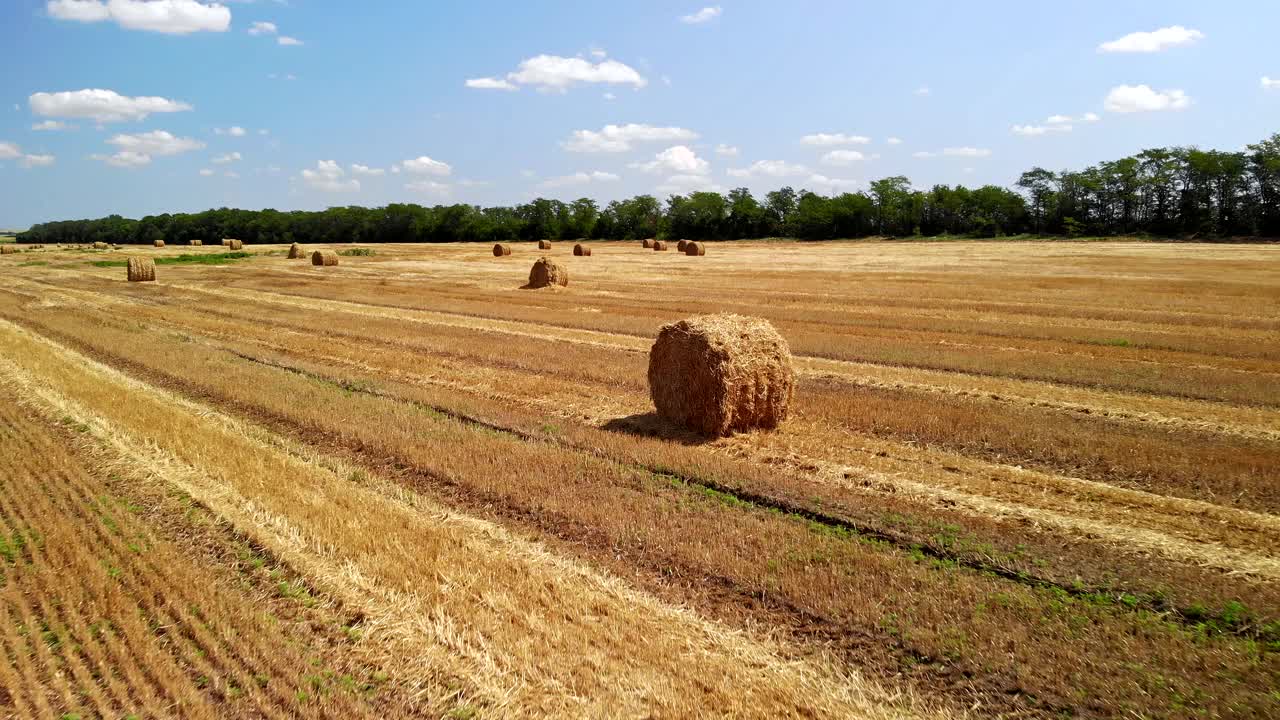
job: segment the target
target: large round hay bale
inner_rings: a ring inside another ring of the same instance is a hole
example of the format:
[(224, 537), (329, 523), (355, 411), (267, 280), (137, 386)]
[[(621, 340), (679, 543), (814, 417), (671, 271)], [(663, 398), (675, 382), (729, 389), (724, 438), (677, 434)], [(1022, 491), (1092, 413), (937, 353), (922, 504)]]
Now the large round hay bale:
[(15, 254), (18, 252), (18, 248), (15, 246), (6, 244), (4, 245), (0, 245), (0, 254)]
[(684, 239), (680, 239), (677, 244), (677, 250), (680, 252), (684, 252), (687, 246), (690, 241)]
[(155, 264), (153, 259), (148, 257), (129, 257), (127, 265), (127, 278), (129, 282), (150, 281), (155, 281)]
[(551, 243), (547, 240), (539, 240), (538, 245), (539, 249), (544, 250), (548, 250), (552, 248)]
[(651, 249), (654, 247), (655, 239), (644, 239), (642, 242), (642, 247), (646, 249)]
[(304, 257), (305, 253), (298, 243), (291, 243), (288, 253), (288, 259), (299, 259)]
[(573, 251), (573, 256), (589, 256), (593, 253), (591, 248), (582, 244), (575, 244)]
[(192, 239), (188, 241), (190, 246), (202, 246), (202, 239)]
[(534, 264), (530, 272), (528, 287), (533, 288), (542, 288), (556, 285), (567, 286), (569, 278), (567, 268), (548, 257), (541, 257)]
[(705, 243), (699, 242), (689, 241), (684, 249), (685, 254), (689, 256), (705, 256)]
[(653, 246), (654, 251), (664, 251), (668, 250), (668, 245), (666, 241), (654, 241)]
[(493, 256), (498, 257), (507, 256), (511, 255), (511, 248), (508, 246), (500, 243), (493, 246)]
[(237, 251), (241, 250), (243, 247), (243, 242), (238, 239), (232, 239), (227, 246), (230, 250)]
[(337, 266), (339, 262), (337, 253), (333, 251), (314, 251), (311, 256), (313, 266)]
[(719, 314), (690, 318), (662, 327), (650, 353), (648, 374), (651, 396), (659, 414), (670, 421), (704, 434), (717, 437), (755, 428), (775, 428), (785, 419), (794, 393), (794, 371), (788, 344), (766, 320), (729, 314)]
[(93, 249), (104, 250), (108, 248), (108, 244), (104, 242), (94, 242), (92, 245)]
[(161, 248), (165, 247), (165, 241), (161, 240), (155, 240), (152, 245), (157, 248)]
[(228, 238), (225, 238), (221, 239), (221, 245), (225, 247), (230, 245), (231, 241), (232, 240)]

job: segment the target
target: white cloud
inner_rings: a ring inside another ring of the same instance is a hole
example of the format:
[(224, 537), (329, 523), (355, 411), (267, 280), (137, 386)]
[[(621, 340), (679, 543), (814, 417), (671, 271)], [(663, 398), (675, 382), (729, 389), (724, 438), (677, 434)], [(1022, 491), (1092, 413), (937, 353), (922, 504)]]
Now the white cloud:
[(897, 137), (890, 137), (886, 139), (886, 143), (890, 145), (897, 145), (902, 144), (903, 141)]
[(816, 187), (828, 190), (850, 190), (854, 189), (860, 184), (858, 180), (847, 179), (831, 178), (818, 174), (811, 174), (807, 180), (807, 183)]
[(0, 160), (7, 160), (21, 157), (23, 153), (21, 151), (18, 145), (10, 142), (0, 142)]
[[(1064, 133), (1072, 131), (1073, 126), (1069, 124), (1065, 124), (1061, 122), (1057, 122), (1049, 125), (1013, 125), (1011, 129), (1013, 133), (1024, 136), (1040, 136), (1052, 133)], [(1051, 117), (1050, 122), (1054, 122)]]
[(211, 176), (216, 172), (213, 170), (208, 168), (204, 168), (199, 170), (199, 175), (205, 177)]
[(696, 191), (711, 191), (716, 192), (723, 191), (723, 187), (716, 183), (707, 175), (676, 174), (669, 177), (661, 184), (655, 188), (656, 192), (667, 194), (683, 194)]
[(404, 186), (407, 190), (426, 194), (445, 195), (451, 193), (451, 186), (445, 183), (429, 180), (420, 180), (408, 183)]
[(829, 134), (827, 133), (819, 133), (803, 136), (800, 141), (802, 144), (814, 146), (833, 146), (855, 144), (866, 144), (871, 142), (870, 138), (863, 136), (850, 135), (842, 133)]
[(544, 54), (523, 60), (515, 71), (507, 74), (505, 80), (491, 77), (477, 78), (466, 81), (467, 87), (482, 89), (511, 89), (518, 85), (532, 86), (543, 92), (564, 92), (574, 85), (585, 84), (631, 85), (637, 88), (645, 87), (648, 83), (635, 69), (615, 60), (604, 60), (598, 63), (579, 57), (565, 57)]
[(984, 149), (969, 147), (950, 147), (943, 150), (942, 154), (946, 156), (959, 157), (986, 157), (991, 155), (990, 149)]
[(1273, 79), (1267, 76), (1263, 76), (1260, 82), (1260, 86), (1265, 90), (1271, 90), (1280, 89), (1280, 79)]
[(1050, 124), (1068, 124), (1074, 121), (1072, 117), (1064, 115), (1052, 115), (1045, 121)]
[(201, 149), (205, 147), (205, 143), (193, 138), (176, 136), (166, 131), (157, 130), (136, 134), (118, 134), (110, 138), (106, 142), (117, 147), (121, 151), (129, 151), (150, 156), (170, 156)]
[(1144, 84), (1135, 86), (1123, 85), (1115, 87), (1109, 92), (1104, 101), (1104, 108), (1110, 112), (1125, 113), (1177, 110), (1185, 109), (1192, 101), (1183, 91), (1178, 89), (1157, 91)]
[(1045, 122), (1050, 125), (1068, 125), (1076, 123), (1093, 123), (1097, 122), (1101, 119), (1098, 114), (1091, 112), (1087, 112), (1077, 118), (1067, 115), (1056, 114), (1048, 117)]
[(775, 177), (783, 177), (805, 175), (810, 171), (803, 165), (788, 163), (782, 160), (762, 160), (757, 161), (747, 168), (732, 168), (727, 170), (727, 174), (732, 177), (747, 178), (760, 176)]
[(335, 160), (319, 160), (316, 169), (304, 169), (301, 174), (305, 183), (313, 189), (329, 192), (346, 192), (359, 191), (361, 186), (359, 181), (355, 179), (344, 179), (345, 173)]
[(504, 79), (489, 77), (483, 77), (481, 78), (468, 79), (464, 82), (466, 87), (476, 89), (496, 89), (513, 91), (518, 89), (518, 87)]
[(931, 93), (931, 89), (927, 86), (921, 86), (914, 91), (914, 94), (918, 96), (927, 96)]
[(824, 164), (836, 166), (847, 166), (866, 159), (862, 152), (851, 150), (835, 150), (827, 153), (822, 156), (820, 161)]
[(48, 0), (46, 7), (48, 14), (56, 19), (84, 22), (98, 22), (110, 20), (127, 29), (149, 31), (170, 34), (187, 34), (200, 31), (224, 32), (230, 27), (231, 13), (227, 7), (218, 3), (208, 4), (194, 0), (78, 0)]
[(215, 128), (215, 135), (226, 135), (234, 137), (243, 137), (247, 132), (244, 128), (237, 126), (233, 126), (225, 129), (221, 128)]
[(215, 164), (227, 164), (233, 162), (239, 161), (243, 158), (239, 152), (233, 152), (216, 156), (210, 161)]
[(701, 9), (694, 13), (686, 15), (680, 17), (680, 22), (687, 24), (699, 24), (707, 22), (714, 19), (722, 14), (722, 6), (708, 6)]
[(381, 168), (374, 168), (359, 164), (351, 164), (351, 172), (356, 175), (375, 176), (380, 176), (384, 175), (386, 171)]
[(729, 157), (734, 157), (738, 156), (740, 151), (738, 147), (725, 144), (722, 143), (716, 146), (715, 151), (718, 155)]
[(435, 160), (427, 156), (421, 156), (415, 159), (406, 160), (399, 164), (400, 168), (407, 172), (415, 174), (441, 176), (449, 176), (452, 172), (452, 168), (449, 164)]
[(253, 35), (275, 34), (278, 32), (278, 28), (274, 23), (262, 21), (252, 22), (251, 27), (247, 30), (248, 34)]
[(599, 131), (579, 130), (573, 132), (570, 139), (561, 144), (565, 149), (572, 152), (625, 152), (632, 149), (633, 143), (644, 142), (693, 140), (698, 137), (697, 133), (684, 128), (674, 127), (660, 127), (643, 124), (630, 123), (625, 125), (607, 125)]
[(115, 167), (128, 168), (135, 168), (144, 166), (150, 164), (152, 160), (151, 155), (130, 150), (124, 150), (109, 156), (99, 154), (89, 155), (90, 159), (98, 160)]
[(605, 92), (603, 95), (603, 99), (612, 101), (616, 99), (616, 95), (611, 92)]
[(29, 105), (35, 114), (48, 117), (85, 118), (102, 123), (144, 120), (149, 114), (188, 111), (194, 109), (188, 104), (160, 97), (127, 97), (110, 90), (96, 89), (52, 93), (39, 92), (29, 96)]
[(538, 185), (542, 188), (550, 188), (586, 184), (597, 182), (613, 182), (621, 179), (619, 175), (600, 171), (585, 172), (581, 171), (569, 175), (549, 178)]
[(1190, 45), (1204, 38), (1204, 34), (1197, 30), (1189, 29), (1179, 25), (1163, 28), (1149, 32), (1134, 32), (1115, 40), (1103, 43), (1098, 48), (1098, 52), (1109, 53), (1153, 53), (1180, 46)]
[(277, 37), (277, 44), (283, 46), (300, 46), (304, 44), (301, 40), (290, 36), (284, 36), (282, 35)]
[(49, 120), (31, 125), (31, 129), (35, 131), (55, 131), (69, 129), (75, 129), (75, 125), (69, 125), (60, 121)]
[(676, 175), (706, 175), (710, 169), (709, 163), (704, 159), (698, 157), (694, 150), (684, 145), (676, 145), (668, 148), (656, 154), (654, 160), (646, 163), (633, 163), (629, 166), (650, 173), (670, 173)]

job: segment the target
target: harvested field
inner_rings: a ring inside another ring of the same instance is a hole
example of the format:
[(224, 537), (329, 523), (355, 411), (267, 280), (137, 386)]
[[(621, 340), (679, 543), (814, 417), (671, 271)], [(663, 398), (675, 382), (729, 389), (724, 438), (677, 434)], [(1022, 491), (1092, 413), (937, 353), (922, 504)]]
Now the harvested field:
[[(229, 264), (169, 264), (162, 284), (139, 287), (86, 251), (42, 256), (49, 264), (14, 271), (22, 256), (0, 259), (0, 511), (7, 569), (0, 599), (9, 667), (0, 682), (15, 716), (163, 714), (172, 705), (192, 716), (563, 716), (916, 717), (967, 713), (1038, 717), (1269, 717), (1280, 711), (1280, 247), (1117, 243), (721, 243), (698, 259), (628, 243), (583, 243), (593, 254), (558, 257), (575, 281), (556, 293), (521, 293), (528, 265), (492, 262), (492, 245), (385, 246), (320, 273), (286, 259), (287, 244)], [(777, 430), (708, 440), (656, 415), (646, 379), (650, 347), (661, 325), (712, 311), (766, 318), (789, 344), (797, 377), (787, 419)], [(53, 569), (77, 568), (85, 583), (59, 583)], [(237, 547), (253, 548), (265, 565), (238, 560)], [(33, 642), (32, 626), (59, 640)]]

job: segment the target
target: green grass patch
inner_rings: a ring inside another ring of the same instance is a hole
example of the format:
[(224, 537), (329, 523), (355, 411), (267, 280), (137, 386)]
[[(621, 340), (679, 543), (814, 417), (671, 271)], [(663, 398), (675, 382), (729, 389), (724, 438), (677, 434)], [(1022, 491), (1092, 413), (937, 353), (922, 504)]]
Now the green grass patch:
[(19, 263), (18, 267), (45, 266), (49, 265), (49, 262), (45, 261), (28, 261), (28, 262)]
[(372, 248), (353, 248), (341, 251), (338, 254), (342, 256), (374, 256), (376, 253)]
[[(233, 252), (205, 254), (184, 254), (174, 257), (159, 257), (154, 260), (156, 265), (195, 264), (221, 264), (225, 262), (238, 260), (253, 257), (253, 253), (241, 251)], [(91, 262), (87, 264), (97, 267), (123, 267), (127, 265), (127, 260), (106, 260)]]

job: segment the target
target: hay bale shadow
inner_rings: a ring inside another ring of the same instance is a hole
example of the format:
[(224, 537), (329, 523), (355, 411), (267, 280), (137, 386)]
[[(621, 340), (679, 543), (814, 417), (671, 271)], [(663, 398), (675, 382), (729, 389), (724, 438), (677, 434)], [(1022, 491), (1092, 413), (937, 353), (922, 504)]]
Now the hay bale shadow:
[(600, 427), (606, 431), (622, 433), (642, 437), (658, 438), (678, 442), (685, 445), (702, 445), (712, 442), (717, 439), (675, 424), (654, 411), (611, 419)]

